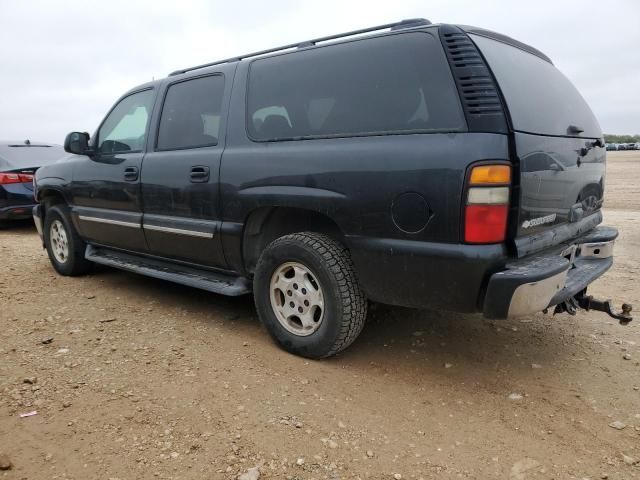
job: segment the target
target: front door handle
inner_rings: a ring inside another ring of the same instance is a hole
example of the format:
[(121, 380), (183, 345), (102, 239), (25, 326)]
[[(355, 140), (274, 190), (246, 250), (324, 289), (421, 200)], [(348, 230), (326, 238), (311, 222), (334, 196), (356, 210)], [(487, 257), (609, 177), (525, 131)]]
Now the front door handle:
[(192, 183), (205, 183), (209, 181), (210, 175), (210, 171), (209, 167), (205, 166), (193, 166), (191, 169), (190, 178)]
[(130, 166), (125, 168), (124, 173), (124, 179), (127, 181), (137, 181), (139, 176), (139, 169), (134, 166)]

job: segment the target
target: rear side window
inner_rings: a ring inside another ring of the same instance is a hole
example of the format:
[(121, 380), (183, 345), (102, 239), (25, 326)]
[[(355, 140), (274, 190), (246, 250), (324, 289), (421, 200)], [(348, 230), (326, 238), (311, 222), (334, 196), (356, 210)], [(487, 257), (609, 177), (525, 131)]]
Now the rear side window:
[(249, 76), (247, 128), (251, 138), (258, 141), (387, 133), (407, 133), (423, 131), (458, 131), (466, 127), (455, 85), (439, 41), (424, 31), (363, 40), (257, 60), (252, 63)]
[(590, 108), (575, 87), (555, 66), (532, 54), (500, 42), (477, 35), (470, 35), (484, 55), (499, 85), (507, 104), (514, 130), (531, 133), (562, 136), (576, 136), (569, 128), (570, 124), (585, 130), (580, 136), (598, 138), (602, 136), (600, 127)]
[(168, 88), (164, 103), (160, 121), (156, 150), (170, 150), (201, 147), (217, 145), (220, 129), (221, 108), (224, 90), (224, 77), (219, 75), (193, 79), (174, 84)]

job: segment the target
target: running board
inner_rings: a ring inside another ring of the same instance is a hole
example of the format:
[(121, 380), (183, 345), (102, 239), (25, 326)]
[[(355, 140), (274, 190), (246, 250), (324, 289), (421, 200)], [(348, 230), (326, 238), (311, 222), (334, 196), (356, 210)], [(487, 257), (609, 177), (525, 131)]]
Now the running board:
[(105, 248), (88, 245), (85, 252), (85, 258), (89, 261), (127, 271), (177, 283), (229, 296), (238, 296), (251, 292), (251, 285), (248, 279), (243, 277), (236, 277), (215, 272), (198, 269), (169, 262), (121, 252)]

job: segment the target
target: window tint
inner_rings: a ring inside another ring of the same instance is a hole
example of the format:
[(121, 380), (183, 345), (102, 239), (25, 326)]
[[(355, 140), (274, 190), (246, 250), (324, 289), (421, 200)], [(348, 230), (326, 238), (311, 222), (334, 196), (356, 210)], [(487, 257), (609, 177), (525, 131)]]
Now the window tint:
[(121, 100), (109, 114), (98, 131), (99, 152), (104, 153), (112, 153), (142, 150), (145, 144), (147, 127), (153, 104), (153, 90), (145, 90), (128, 96)]
[(217, 145), (219, 136), (221, 109), (224, 87), (224, 77), (220, 75), (197, 78), (169, 86), (165, 99), (161, 116), (157, 144), (157, 150), (168, 150)]
[(580, 136), (598, 138), (602, 136), (601, 129), (591, 110), (575, 87), (555, 66), (536, 56), (514, 47), (482, 36), (472, 35), (473, 40), (481, 50), (498, 82), (507, 104), (515, 130), (532, 133), (565, 136), (572, 133), (568, 131), (570, 125), (578, 126), (585, 130)]
[(358, 41), (257, 60), (252, 63), (249, 77), (248, 104), (248, 130), (252, 139), (261, 141), (329, 136), (346, 136), (370, 133), (451, 130), (462, 130), (465, 126), (456, 88), (439, 41), (428, 33), (408, 33)]

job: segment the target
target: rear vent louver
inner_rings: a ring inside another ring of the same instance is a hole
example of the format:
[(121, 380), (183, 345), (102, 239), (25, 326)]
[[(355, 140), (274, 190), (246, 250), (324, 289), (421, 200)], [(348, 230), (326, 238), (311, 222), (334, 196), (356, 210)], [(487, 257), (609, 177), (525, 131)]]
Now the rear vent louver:
[(444, 35), (445, 37), (446, 46), (449, 52), (454, 65), (457, 67), (463, 67), (475, 65), (483, 66), (483, 61), (478, 52), (475, 46), (465, 33), (450, 33)]
[(487, 77), (462, 77), (460, 80), (460, 86), (464, 102), (467, 104), (470, 114), (474, 115), (493, 114), (502, 114), (502, 109), (499, 97), (491, 78)]
[(443, 24), (440, 28), (440, 35), (458, 90), (470, 131), (483, 131), (507, 133), (507, 126), (499, 93), (494, 81), (479, 51), (468, 35), (457, 27)]

